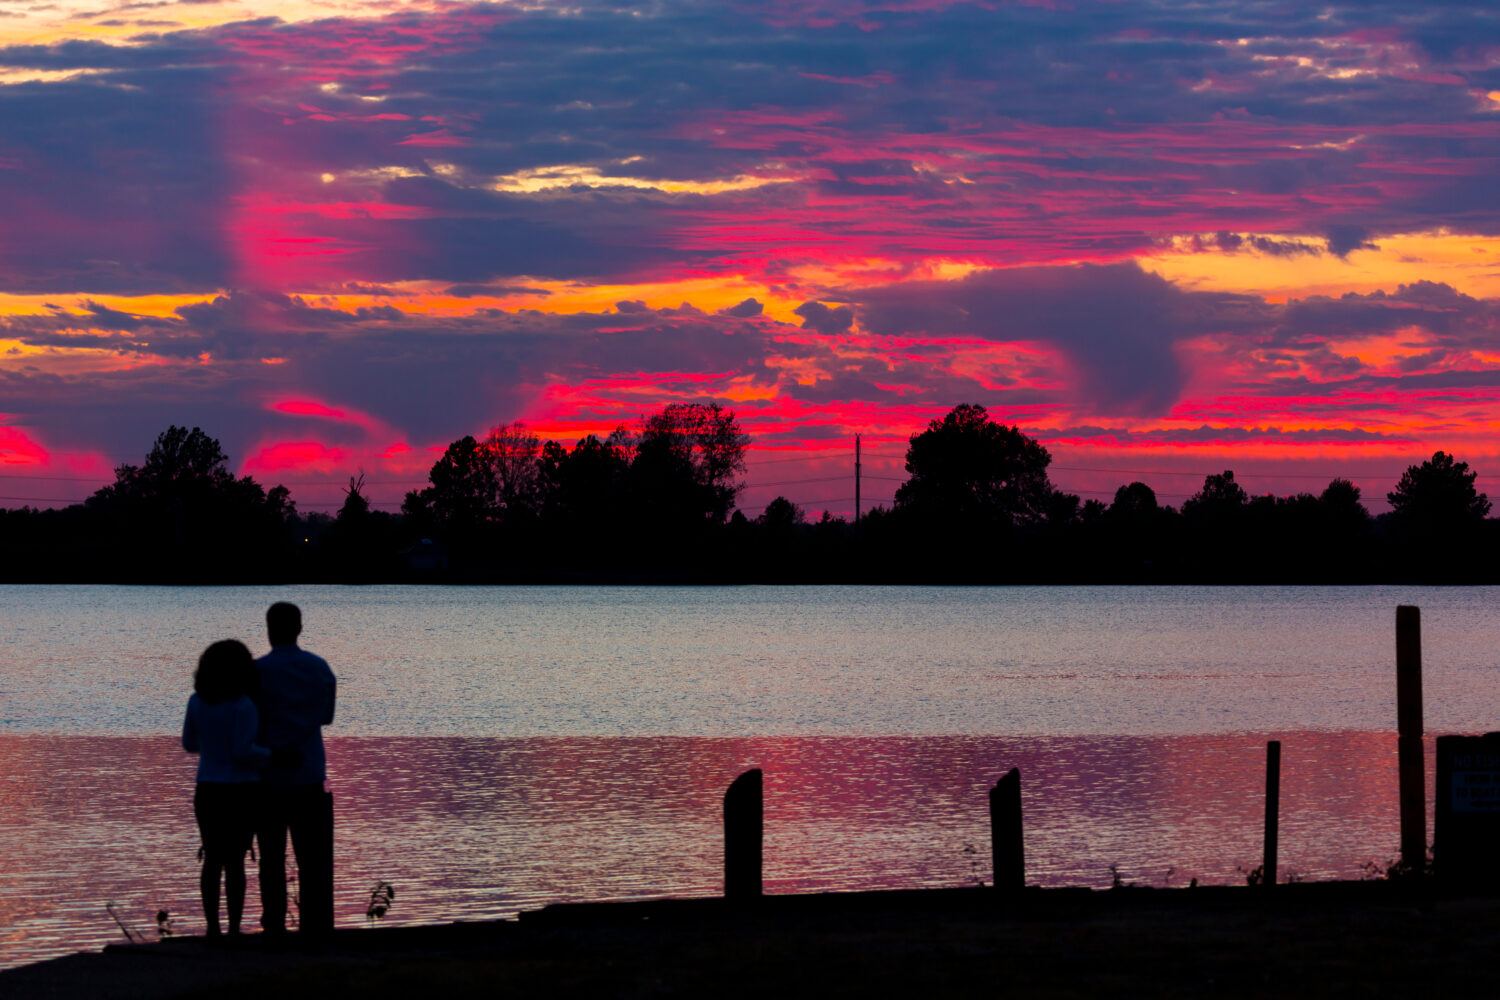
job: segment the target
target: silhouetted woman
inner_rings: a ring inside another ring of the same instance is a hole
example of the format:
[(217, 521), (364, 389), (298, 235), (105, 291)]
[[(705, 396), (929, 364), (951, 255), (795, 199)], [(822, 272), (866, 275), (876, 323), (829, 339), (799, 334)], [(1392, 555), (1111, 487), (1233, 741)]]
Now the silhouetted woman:
[(244, 862), (254, 831), (261, 770), (270, 758), (269, 750), (255, 743), (259, 716), (251, 697), (257, 687), (257, 675), (250, 651), (239, 641), (225, 640), (212, 644), (201, 656), (194, 677), (194, 693), (188, 702), (181, 743), (186, 751), (199, 754), (194, 810), (204, 848), (200, 887), (209, 938), (220, 938), (219, 905), (220, 871), (223, 875), (230, 935), (239, 934), (246, 888)]

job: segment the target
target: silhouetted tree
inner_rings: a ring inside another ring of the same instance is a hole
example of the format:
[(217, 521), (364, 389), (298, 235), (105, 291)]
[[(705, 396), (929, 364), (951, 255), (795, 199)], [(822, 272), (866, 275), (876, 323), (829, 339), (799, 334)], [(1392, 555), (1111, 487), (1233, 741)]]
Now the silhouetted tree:
[(1193, 578), (1224, 583), (1239, 578), (1255, 579), (1263, 553), (1251, 527), (1261, 530), (1273, 518), (1275, 498), (1268, 498), (1252, 510), (1249, 497), (1235, 480), (1233, 471), (1227, 470), (1222, 473), (1207, 475), (1202, 488), (1184, 502), (1182, 509), (1185, 547), (1182, 553)]
[[(777, 496), (766, 507), (757, 520), (761, 525), (774, 530), (789, 531), (795, 526), (805, 524), (806, 518), (803, 510), (783, 496)], [(829, 518), (826, 510), (824, 518)]]
[(1133, 481), (1128, 484), (1120, 486), (1117, 490), (1109, 510), (1112, 517), (1128, 519), (1138, 519), (1144, 516), (1154, 515), (1159, 509), (1156, 495), (1148, 485), (1139, 481)]
[(1486, 569), (1495, 538), (1486, 517), (1492, 506), (1486, 495), (1475, 489), (1476, 472), (1441, 450), (1420, 465), (1408, 467), (1393, 491), (1386, 494), (1392, 508), (1388, 518), (1392, 549), (1401, 572), (1433, 580), (1464, 582), (1478, 578)]
[(370, 503), (363, 493), (365, 474), (361, 471), (357, 477), (350, 476), (348, 487), (344, 490), (346, 498), (337, 515), (336, 523), (351, 525), (367, 520), (370, 512)]
[(1387, 494), (1394, 517), (1427, 525), (1452, 524), (1473, 524), (1484, 519), (1491, 511), (1491, 504), (1486, 495), (1477, 491), (1474, 485), (1478, 472), (1471, 472), (1467, 463), (1455, 461), (1451, 455), (1438, 450), (1429, 461), (1408, 467), (1395, 489)]
[(499, 488), (494, 469), (481, 445), (470, 435), (451, 443), (429, 472), (429, 486), (419, 491), (409, 492), (403, 503), (402, 512), (423, 528), (429, 525), (467, 535), (489, 522), (498, 503)]
[(1319, 496), (1319, 501), (1334, 521), (1367, 524), (1371, 521), (1371, 516), (1361, 501), (1361, 489), (1351, 481), (1344, 478), (1334, 478)]
[(1173, 561), (1169, 541), (1173, 528), (1180, 519), (1171, 508), (1160, 506), (1154, 491), (1145, 482), (1133, 481), (1118, 488), (1110, 505), (1092, 536), (1094, 546), (1091, 556), (1099, 565), (1099, 577), (1106, 580), (1132, 582), (1166, 579)]
[(933, 523), (941, 521), (954, 525), (1022, 526), (1040, 523), (1056, 500), (1046, 470), (1052, 458), (1045, 448), (1015, 427), (993, 422), (982, 406), (964, 403), (910, 439), (905, 466), (910, 478), (896, 490), (895, 505), (900, 512)]
[(1047, 523), (1055, 527), (1067, 526), (1076, 522), (1080, 519), (1082, 503), (1080, 496), (1054, 489), (1048, 495), (1044, 510)]
[(1122, 485), (1109, 506), (1056, 490), (1048, 480), (1049, 453), (1017, 429), (993, 422), (981, 406), (961, 405), (911, 438), (896, 508), (875, 507), (855, 526), (826, 512), (813, 524), (793, 502), (778, 496), (754, 522), (732, 508), (744, 471), (747, 440), (730, 412), (712, 404), (674, 404), (643, 420), (636, 439), (621, 426), (603, 440), (590, 434), (570, 450), (515, 423), (453, 442), (430, 470), (428, 486), (407, 495), (401, 520), (370, 503), (362, 473), (351, 478), (338, 515), (298, 515), (285, 485), (264, 490), (251, 478), (232, 475), (222, 445), (197, 428), (170, 427), (158, 437), (141, 464), (118, 466), (114, 481), (80, 505), (58, 510), (0, 510), (0, 580), (123, 580), (398, 579), (419, 538), (440, 539), (445, 563), (464, 573), (564, 574), (579, 580), (601, 570), (673, 579), (856, 580), (1235, 582), (1491, 581), (1500, 559), (1500, 525), (1469, 466), (1442, 452), (1408, 470), (1388, 496), (1393, 512), (1372, 520), (1353, 482), (1334, 478), (1320, 494), (1248, 496), (1231, 471), (1209, 476), (1179, 514), (1141, 481)]
[(496, 518), (517, 523), (536, 514), (541, 502), (538, 459), (541, 451), (541, 442), (524, 423), (515, 422), (492, 429), (484, 441), (484, 452), (493, 469), (496, 486)]
[(252, 477), (236, 477), (227, 469), (227, 458), (219, 442), (196, 427), (189, 429), (173, 425), (159, 435), (141, 466), (123, 464), (115, 469), (115, 481), (87, 499), (86, 508), (102, 523), (122, 558), (132, 561), (140, 578), (193, 579), (241, 578), (257, 574), (284, 557), (290, 545), (289, 525), (296, 512), (284, 487), (274, 488), (268, 495)]
[(745, 467), (744, 453), (749, 440), (736, 422), (734, 413), (712, 404), (671, 404), (644, 421), (628, 476), (638, 515), (648, 522), (722, 524), (732, 511)]
[(556, 441), (545, 441), (537, 461), (537, 479), (543, 523), (557, 556), (572, 565), (595, 566), (616, 560), (625, 514), (623, 510), (625, 482), (633, 446), (628, 433), (622, 425), (604, 439), (592, 434), (578, 441), (570, 452)]
[(1320, 519), (1317, 538), (1313, 545), (1323, 561), (1323, 570), (1316, 575), (1322, 580), (1357, 581), (1367, 579), (1378, 569), (1373, 548), (1375, 521), (1362, 503), (1360, 488), (1348, 479), (1334, 478), (1319, 496)]
[(575, 521), (595, 519), (614, 520), (609, 511), (618, 501), (622, 482), (630, 464), (631, 444), (627, 430), (621, 425), (604, 440), (591, 434), (577, 442), (571, 452), (553, 440), (545, 443), (538, 461), (539, 488), (548, 512)]
[(1182, 513), (1187, 517), (1195, 514), (1216, 513), (1231, 511), (1247, 503), (1248, 497), (1244, 489), (1235, 482), (1233, 471), (1227, 470), (1220, 474), (1207, 476), (1201, 489), (1183, 503)]
[(350, 476), (345, 499), (333, 523), (325, 527), (320, 536), (321, 561), (325, 572), (339, 579), (357, 582), (388, 577), (397, 571), (396, 556), (400, 536), (391, 514), (374, 509), (365, 493), (365, 475)]

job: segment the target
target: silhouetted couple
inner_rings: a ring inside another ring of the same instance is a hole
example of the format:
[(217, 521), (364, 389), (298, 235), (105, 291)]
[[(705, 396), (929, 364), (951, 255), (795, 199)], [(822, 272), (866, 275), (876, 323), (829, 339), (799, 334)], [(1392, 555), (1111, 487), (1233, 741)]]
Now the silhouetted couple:
[(302, 615), (295, 605), (278, 601), (266, 614), (271, 651), (257, 659), (236, 639), (213, 643), (200, 658), (181, 736), (185, 751), (199, 754), (194, 809), (204, 849), (200, 885), (209, 938), (220, 938), (219, 887), (222, 872), (230, 935), (239, 934), (245, 894), (244, 857), (254, 837), (259, 847), (259, 878), (263, 931), (270, 935), (285, 933), (287, 912), (286, 843), (289, 832), (299, 871), (299, 928), (312, 934), (332, 929), (332, 798), (325, 790), (326, 766), (321, 727), (333, 722), (336, 681), (326, 661), (297, 647)]

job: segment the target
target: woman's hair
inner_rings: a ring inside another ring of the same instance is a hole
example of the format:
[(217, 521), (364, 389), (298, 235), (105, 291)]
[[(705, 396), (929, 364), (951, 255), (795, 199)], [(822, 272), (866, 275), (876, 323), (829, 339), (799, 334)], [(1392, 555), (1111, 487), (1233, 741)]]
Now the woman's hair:
[(247, 647), (236, 639), (217, 641), (209, 646), (200, 657), (198, 667), (194, 674), (194, 690), (203, 701), (211, 704), (235, 699), (243, 695), (255, 695), (258, 690), (258, 676), (253, 659)]

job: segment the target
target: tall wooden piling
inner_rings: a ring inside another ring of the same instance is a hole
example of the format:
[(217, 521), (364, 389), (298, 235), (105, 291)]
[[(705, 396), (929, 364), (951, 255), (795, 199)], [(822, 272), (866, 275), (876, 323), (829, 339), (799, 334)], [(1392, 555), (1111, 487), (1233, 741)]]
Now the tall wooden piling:
[(1418, 871), (1424, 869), (1426, 860), (1425, 773), (1423, 755), (1423, 725), (1420, 611), (1416, 606), (1398, 606), (1396, 620), (1398, 747), (1401, 862), (1406, 871)]
[(1019, 768), (1013, 768), (989, 790), (994, 887), (1001, 890), (1016, 891), (1023, 889), (1025, 884), (1024, 852), (1020, 776)]
[(1268, 742), (1266, 748), (1266, 774), (1263, 861), (1263, 884), (1268, 887), (1276, 885), (1278, 874), (1279, 827), (1279, 803), (1281, 743), (1274, 740)]
[(742, 774), (731, 783), (724, 797), (724, 829), (725, 843), (724, 866), (724, 895), (726, 899), (742, 901), (759, 898), (762, 893), (763, 832), (763, 774), (761, 769), (753, 769)]

